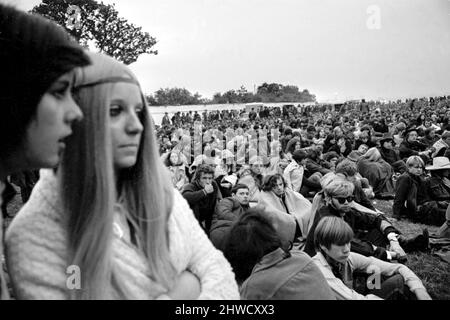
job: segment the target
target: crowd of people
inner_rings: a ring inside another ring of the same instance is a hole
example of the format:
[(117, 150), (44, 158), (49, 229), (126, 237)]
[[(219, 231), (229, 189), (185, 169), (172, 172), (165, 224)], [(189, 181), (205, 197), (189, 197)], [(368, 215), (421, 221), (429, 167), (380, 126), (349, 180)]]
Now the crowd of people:
[[(420, 282), (410, 269), (398, 266), (407, 260), (409, 252), (430, 250), (428, 228), (415, 235), (406, 238), (385, 214), (374, 207), (372, 200), (388, 200), (393, 202), (393, 217), (439, 227), (436, 238), (450, 238), (450, 184), (448, 178), (450, 171), (450, 126), (447, 121), (450, 114), (450, 96), (391, 102), (365, 102), (344, 104), (338, 109), (326, 105), (308, 108), (264, 108), (243, 120), (241, 111), (204, 111), (202, 115), (180, 112), (170, 118), (166, 115), (157, 131), (161, 157), (171, 173), (172, 183), (187, 200), (201, 226), (214, 245), (225, 253), (235, 271), (246, 267), (240, 280), (242, 297), (253, 298), (290, 296), (274, 292), (271, 282), (255, 283), (256, 272), (270, 255), (280, 248), (287, 252), (300, 251), (312, 258), (323, 272), (324, 260), (339, 265), (327, 252), (319, 249), (315, 240), (317, 227), (326, 217), (340, 217), (351, 230), (351, 238), (347, 241), (353, 257), (365, 266), (374, 265), (391, 274), (385, 280), (388, 288)], [(243, 248), (244, 245), (254, 246), (257, 240), (245, 233), (254, 232), (244, 228), (263, 226), (248, 218), (249, 212), (264, 218), (278, 235), (278, 243), (266, 249)], [(338, 280), (330, 280), (332, 290), (338, 299), (373, 298), (367, 291), (352, 291), (351, 281), (338, 276)], [(348, 293), (334, 282), (342, 280), (349, 289)], [(247, 258), (255, 255), (259, 258), (248, 266)], [(263, 292), (252, 292), (247, 285), (252, 282), (251, 287)], [(398, 284), (398, 274), (402, 274), (404, 282)], [(384, 298), (394, 296), (377, 291)], [(336, 240), (341, 247), (348, 244)], [(239, 224), (242, 231), (233, 231)], [(339, 232), (347, 228), (340, 224)], [(401, 296), (411, 298), (410, 292)], [(389, 279), (396, 273), (396, 280)], [(302, 294), (298, 290), (296, 299)]]
[(394, 217), (440, 226), (438, 237), (450, 238), (450, 160), (450, 96), (385, 103), (351, 102), (334, 109), (326, 106), (300, 108), (294, 107), (253, 109), (247, 120), (241, 120), (239, 111), (188, 112), (164, 117), (161, 126), (155, 125), (138, 81), (128, 67), (108, 56), (84, 50), (59, 27), (45, 19), (0, 3), (0, 69), (10, 76), (0, 84), (0, 103), (4, 114), (0, 119), (0, 200), (3, 218), (8, 217), (7, 204), (13, 197), (16, 185), (21, 187), (23, 206), (0, 235), (0, 286), (2, 299), (316, 299), (324, 300), (377, 299), (431, 299), (420, 279), (404, 264), (409, 252), (429, 250), (429, 230), (407, 237), (382, 213), (373, 206), (371, 198), (394, 200)]

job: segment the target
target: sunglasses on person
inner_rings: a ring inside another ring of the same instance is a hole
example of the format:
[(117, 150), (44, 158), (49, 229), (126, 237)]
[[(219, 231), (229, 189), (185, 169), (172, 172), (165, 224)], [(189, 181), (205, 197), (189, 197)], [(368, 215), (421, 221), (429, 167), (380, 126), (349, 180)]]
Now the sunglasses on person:
[(335, 199), (341, 204), (344, 204), (347, 200), (347, 203), (351, 203), (354, 199), (354, 197), (353, 196), (349, 196), (347, 197), (332, 197)]

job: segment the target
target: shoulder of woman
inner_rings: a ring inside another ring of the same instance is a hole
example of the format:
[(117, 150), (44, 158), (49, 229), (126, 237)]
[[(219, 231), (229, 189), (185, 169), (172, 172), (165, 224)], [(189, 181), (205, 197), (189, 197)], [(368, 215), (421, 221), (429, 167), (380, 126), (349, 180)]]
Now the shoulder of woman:
[(56, 193), (52, 179), (44, 174), (36, 186), (29, 200), (22, 208), (13, 220), (6, 233), (5, 240), (7, 263), (10, 276), (18, 298), (60, 298), (64, 297), (64, 287), (67, 276), (65, 272), (67, 267), (67, 235), (62, 222), (62, 212), (57, 208), (58, 202), (50, 193)]
[(24, 206), (19, 210), (8, 229), (6, 233), (7, 240), (17, 236), (24, 240), (28, 238), (36, 237), (36, 240), (41, 237), (45, 238), (50, 237), (62, 226), (63, 216), (61, 203), (57, 186), (56, 176), (49, 170), (41, 170), (40, 175), (40, 179), (34, 188), (30, 198)]

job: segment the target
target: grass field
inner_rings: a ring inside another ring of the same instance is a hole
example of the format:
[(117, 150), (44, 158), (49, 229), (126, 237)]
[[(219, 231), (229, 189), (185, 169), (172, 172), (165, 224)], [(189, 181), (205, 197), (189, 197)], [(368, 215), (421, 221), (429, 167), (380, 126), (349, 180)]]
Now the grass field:
[[(446, 300), (450, 300), (450, 265), (431, 253), (410, 253), (408, 256), (407, 266), (416, 273), (423, 282), (426, 288), (433, 299)], [(393, 201), (375, 200), (374, 205), (377, 209), (385, 213), (392, 223), (398, 229), (405, 235), (415, 235), (422, 232), (423, 228), (428, 228), (430, 234), (436, 231), (439, 227), (436, 227), (413, 223), (405, 220), (400, 221), (392, 217), (392, 207)], [(8, 212), (13, 214), (19, 210), (22, 204), (19, 193), (15, 198), (8, 206)], [(8, 225), (8, 221), (4, 222)]]
[[(446, 300), (450, 300), (450, 265), (431, 253), (420, 253), (412, 253), (408, 254), (408, 260), (406, 264), (410, 269), (414, 271), (423, 282), (432, 299)], [(415, 235), (421, 233), (424, 228), (427, 228), (431, 234), (437, 231), (438, 227), (437, 227), (414, 223), (406, 220), (398, 220), (392, 217), (392, 210), (393, 200), (383, 201), (385, 200), (375, 200), (374, 205), (377, 209), (385, 213), (385, 214), (396, 228), (406, 235)]]

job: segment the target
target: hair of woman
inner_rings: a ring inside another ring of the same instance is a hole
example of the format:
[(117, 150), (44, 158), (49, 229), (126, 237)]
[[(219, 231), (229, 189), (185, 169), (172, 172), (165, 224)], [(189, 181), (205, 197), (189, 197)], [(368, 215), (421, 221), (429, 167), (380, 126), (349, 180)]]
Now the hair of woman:
[(272, 191), (273, 188), (277, 185), (277, 181), (280, 180), (283, 182), (283, 185), (287, 185), (286, 184), (284, 177), (281, 174), (277, 173), (276, 174), (270, 175), (265, 178), (264, 181), (262, 189), (264, 191), (268, 191), (266, 192)]
[(20, 11), (10, 6), (0, 4), (0, 68), (2, 75), (0, 83), (0, 105), (2, 109), (2, 115), (0, 119), (0, 159), (15, 152), (22, 146), (28, 126), (36, 114), (38, 105), (43, 95), (59, 77), (77, 67), (89, 65), (89, 60), (79, 45), (70, 40), (69, 36), (63, 29), (47, 19)]
[(71, 292), (73, 298), (82, 299), (103, 299), (111, 287), (115, 287), (125, 297), (132, 295), (125, 290), (121, 283), (120, 275), (115, 273), (111, 255), (114, 206), (119, 196), (132, 227), (136, 244), (147, 260), (151, 274), (163, 285), (170, 287), (174, 271), (169, 259), (168, 220), (172, 207), (173, 189), (167, 172), (160, 159), (154, 133), (155, 128), (147, 107), (146, 100), (142, 94), (143, 111), (140, 118), (143, 128), (136, 164), (115, 176), (113, 164), (109, 126), (109, 115), (110, 99), (115, 82), (129, 82), (137, 84), (137, 80), (126, 66), (105, 55), (89, 54), (93, 62), (91, 66), (82, 69), (77, 75), (75, 83), (76, 92), (75, 97), (84, 114), (85, 120), (75, 125), (73, 134), (68, 142), (61, 166), (62, 202), (68, 215), (69, 245), (72, 264), (78, 265), (83, 272), (81, 290), (75, 290)]

